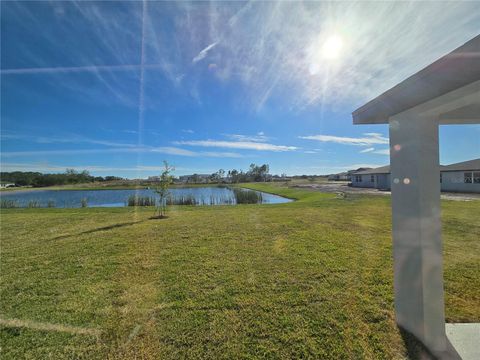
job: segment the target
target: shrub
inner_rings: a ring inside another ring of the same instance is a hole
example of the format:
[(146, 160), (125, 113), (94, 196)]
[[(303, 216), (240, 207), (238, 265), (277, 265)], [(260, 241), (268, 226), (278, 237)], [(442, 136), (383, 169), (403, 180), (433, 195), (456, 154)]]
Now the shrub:
[(82, 198), (81, 201), (81, 206), (82, 208), (86, 208), (88, 205), (87, 198)]

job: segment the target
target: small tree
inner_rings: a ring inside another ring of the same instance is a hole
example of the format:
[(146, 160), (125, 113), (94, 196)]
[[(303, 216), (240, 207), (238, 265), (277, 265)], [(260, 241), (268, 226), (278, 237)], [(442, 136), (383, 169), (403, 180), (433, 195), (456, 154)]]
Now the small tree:
[(169, 194), (169, 187), (173, 181), (173, 177), (170, 173), (175, 169), (169, 165), (167, 161), (164, 161), (164, 169), (160, 176), (159, 184), (154, 190), (159, 196), (159, 200), (156, 211), (161, 219), (165, 216), (167, 208), (167, 198)]

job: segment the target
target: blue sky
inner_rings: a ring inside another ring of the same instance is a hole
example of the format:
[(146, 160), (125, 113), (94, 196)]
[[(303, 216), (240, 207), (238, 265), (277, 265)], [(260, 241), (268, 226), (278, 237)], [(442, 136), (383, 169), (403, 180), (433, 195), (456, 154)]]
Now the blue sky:
[[(478, 34), (480, 21), (480, 10), (476, 2), (429, 3), (353, 2), (332, 3), (214, 2), (173, 3), (155, 2), (98, 2), (64, 1), (1, 2), (1, 171), (26, 170), (61, 173), (65, 168), (86, 169), (97, 175), (116, 175), (133, 178), (158, 174), (165, 159), (176, 167), (175, 174), (210, 173), (220, 169), (247, 169), (250, 163), (269, 163), (272, 173), (303, 174), (325, 174), (365, 166), (380, 166), (388, 163), (388, 129), (386, 125), (352, 126), (351, 112), (366, 102)], [(442, 126), (440, 130), (441, 162), (445, 164), (480, 157), (480, 125)]]

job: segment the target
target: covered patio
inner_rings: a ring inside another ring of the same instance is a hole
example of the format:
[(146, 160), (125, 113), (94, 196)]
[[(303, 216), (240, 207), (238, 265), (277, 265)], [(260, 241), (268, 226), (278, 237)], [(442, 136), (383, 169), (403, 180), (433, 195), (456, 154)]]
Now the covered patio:
[[(439, 125), (454, 124), (480, 124), (480, 39), (479, 35), (353, 112), (353, 124), (389, 124), (391, 173), (392, 179), (392, 224), (394, 263), (394, 282), (396, 321), (400, 328), (415, 336), (426, 348), (430, 354), (439, 359), (480, 358), (478, 347), (480, 340), (479, 325), (469, 324), (463, 327), (448, 327), (449, 338), (446, 333), (444, 307), (443, 266), (440, 208)], [(456, 350), (450, 341), (458, 345)]]

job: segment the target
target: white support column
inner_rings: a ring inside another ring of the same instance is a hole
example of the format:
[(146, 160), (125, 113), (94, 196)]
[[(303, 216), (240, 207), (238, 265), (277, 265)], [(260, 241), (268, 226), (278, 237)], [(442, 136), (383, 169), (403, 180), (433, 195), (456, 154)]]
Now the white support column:
[(440, 208), (439, 156), (438, 135), (438, 122), (430, 118), (424, 118), (408, 111), (390, 118), (390, 149), (392, 193), (392, 216), (394, 267), (395, 306), (397, 323), (421, 340), (430, 350), (441, 353), (447, 351), (448, 345), (445, 329), (442, 250)]

